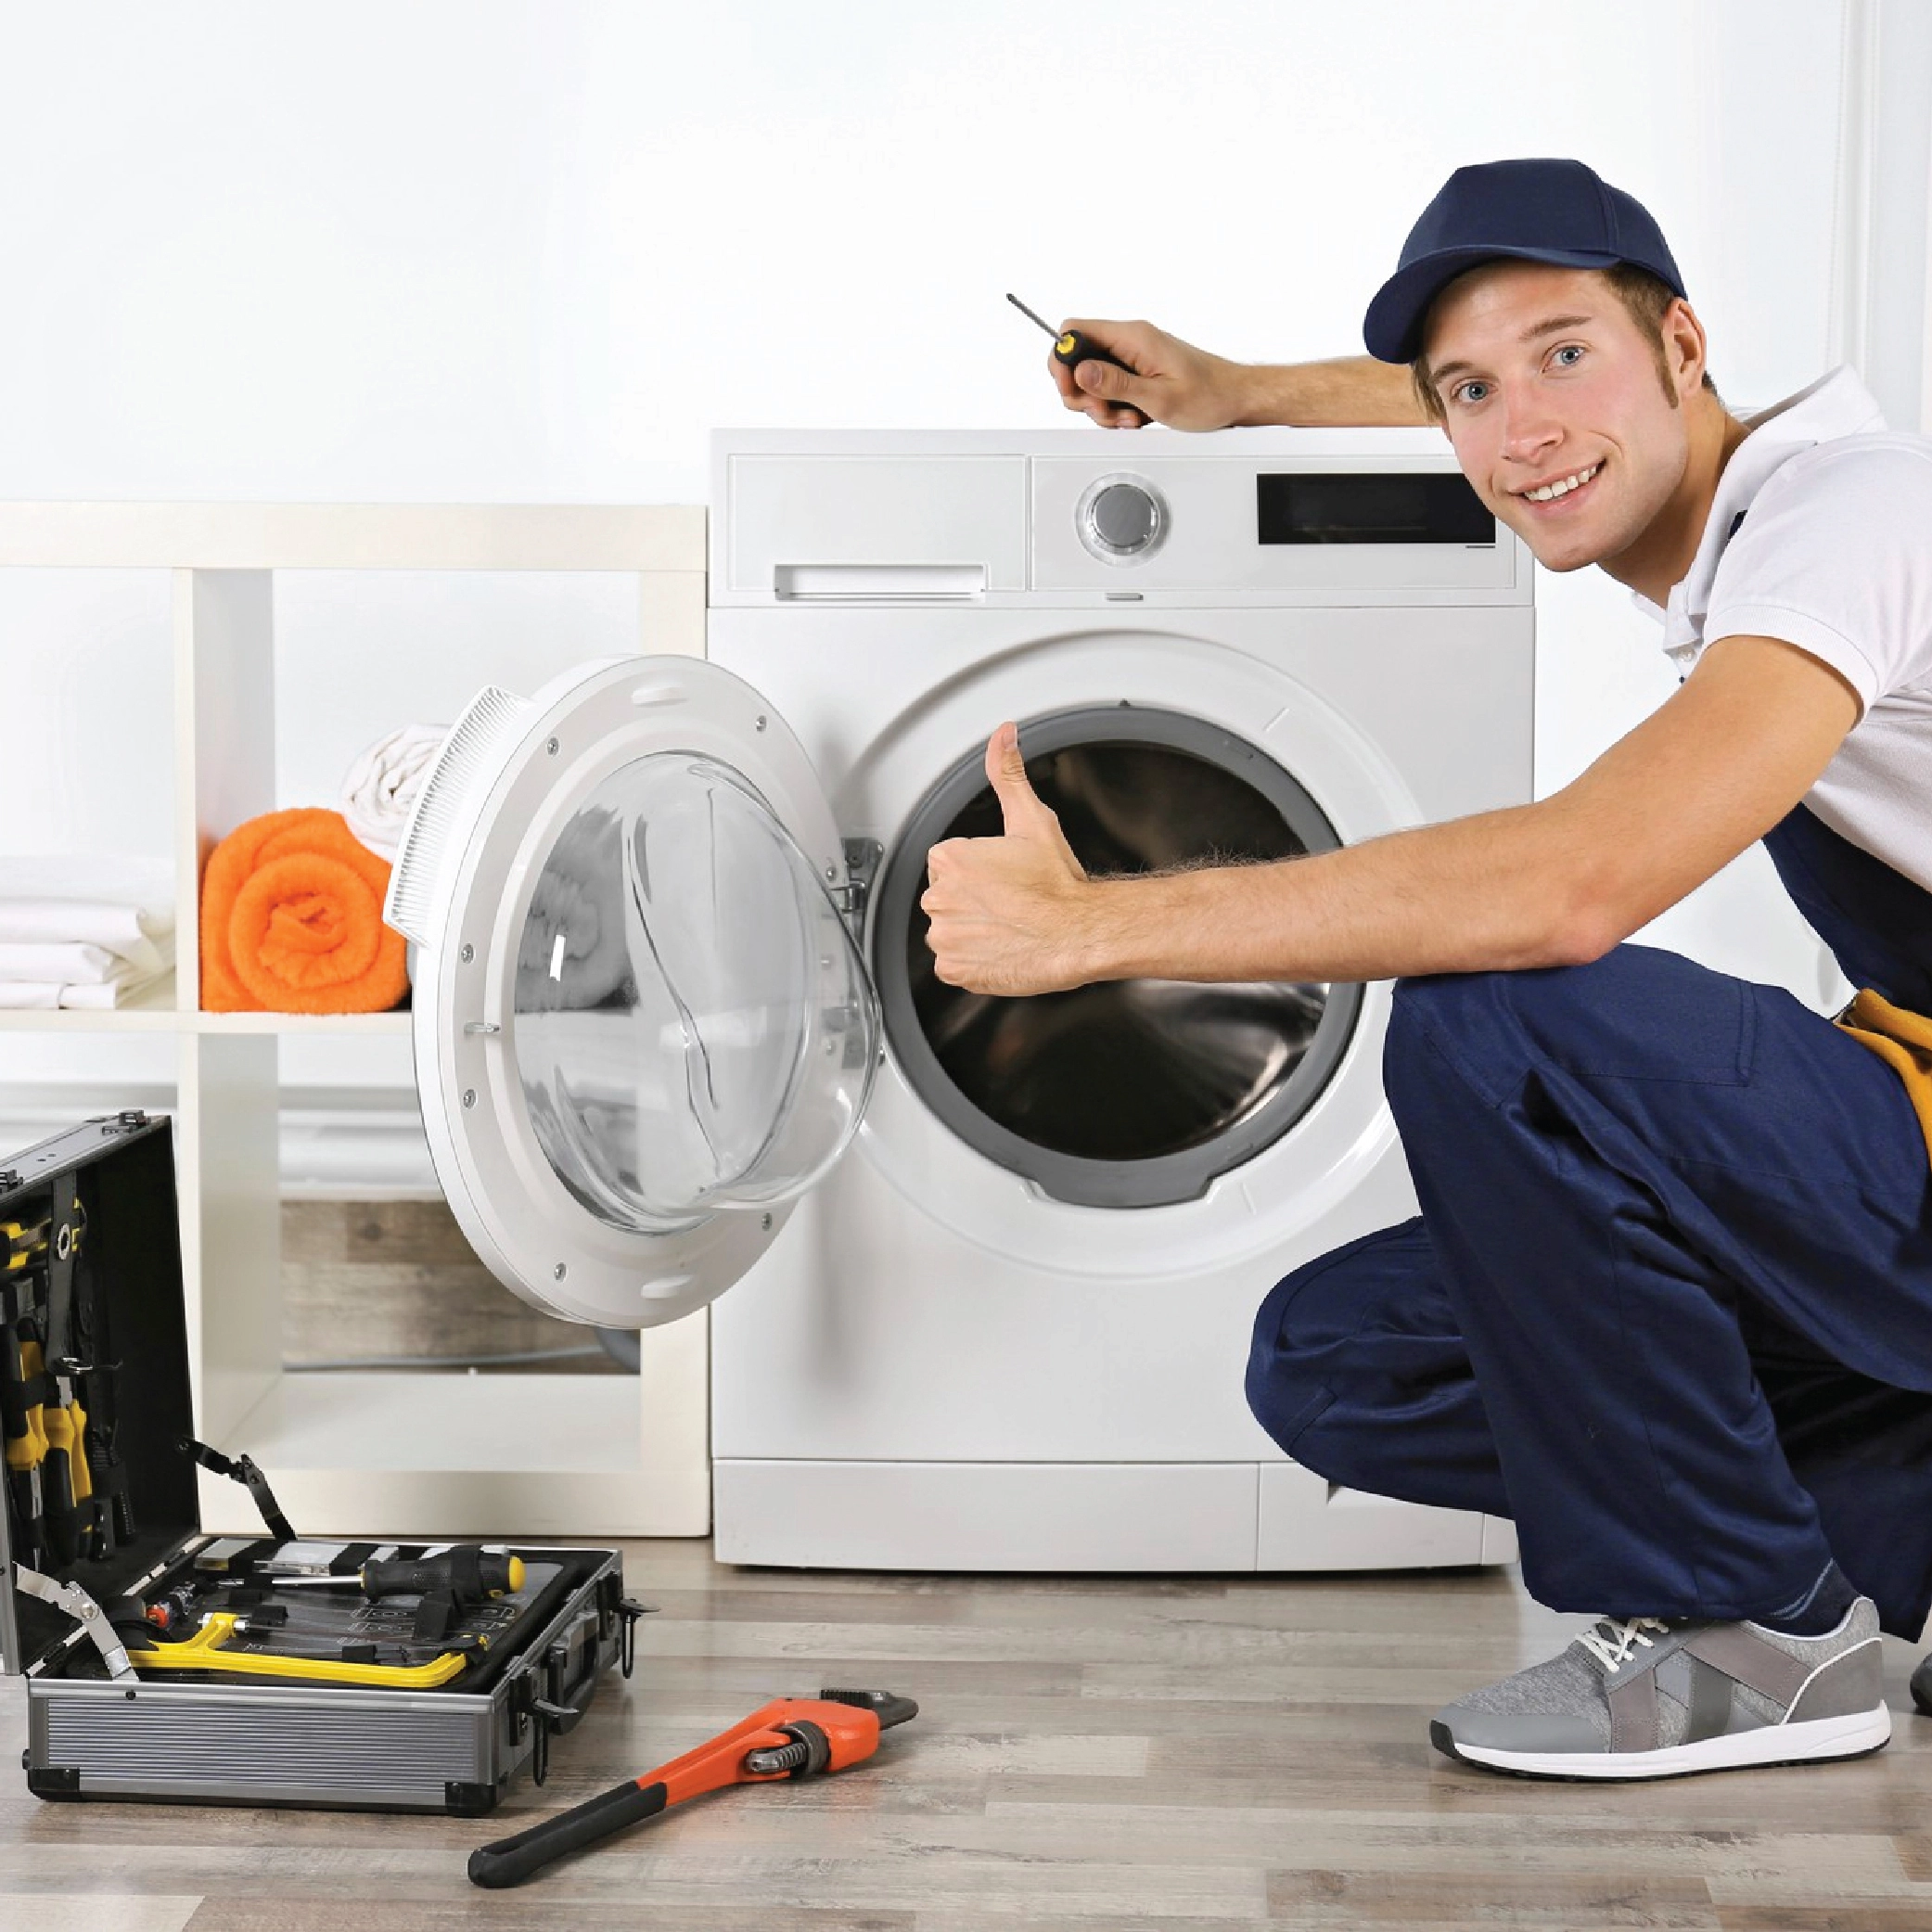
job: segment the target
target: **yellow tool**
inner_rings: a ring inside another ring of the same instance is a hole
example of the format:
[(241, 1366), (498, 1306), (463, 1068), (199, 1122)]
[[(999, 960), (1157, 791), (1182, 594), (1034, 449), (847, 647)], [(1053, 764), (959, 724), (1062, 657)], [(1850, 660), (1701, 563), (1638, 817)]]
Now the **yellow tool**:
[(4, 1257), (4, 1266), (0, 1266), (0, 1272), (11, 1273), (24, 1270), (30, 1260), (45, 1250), (50, 1224), (45, 1222), (32, 1225), (13, 1222), (0, 1222), (0, 1257)]
[(126, 1678), (131, 1669), (136, 1672), (208, 1671), (375, 1688), (434, 1689), (454, 1680), (467, 1668), (467, 1648), (488, 1649), (487, 1638), (467, 1639), (464, 1650), (450, 1650), (421, 1666), (389, 1666), (226, 1649), (242, 1621), (235, 1612), (211, 1612), (195, 1636), (179, 1643), (157, 1644), (145, 1623), (114, 1622), (80, 1583), (57, 1580), (17, 1561), (13, 1572), (18, 1587), (72, 1616), (100, 1652), (110, 1678)]
[[(56, 1215), (39, 1224), (0, 1223), (10, 1271), (32, 1261), (45, 1267), (49, 1284), (46, 1342), (20, 1341), (22, 1372), (30, 1377), (46, 1372), (52, 1382), (51, 1395), (37, 1411), (29, 1410), (27, 1436), (8, 1440), (9, 1467), (35, 1467), (50, 1551), (62, 1565), (80, 1555), (99, 1554), (104, 1544), (93, 1505), (95, 1490), (85, 1442), (87, 1414), (75, 1395), (75, 1376), (92, 1366), (71, 1358), (72, 1272), (81, 1253), (86, 1228), (85, 1213), (77, 1198), (62, 1209), (57, 1198)], [(14, 1463), (15, 1442), (21, 1443), (22, 1464)]]
[(51, 1219), (33, 1223), (0, 1220), (0, 1273), (19, 1273), (54, 1246), (61, 1260), (79, 1253), (85, 1229), (85, 1213), (76, 1200), (70, 1221), (58, 1229)]
[[(57, 1375), (55, 1381), (62, 1400), (41, 1410), (41, 1432), (50, 1479), (58, 1488), (64, 1472), (65, 1488), (55, 1505), (71, 1514), (93, 1498), (93, 1486), (84, 1443), (87, 1414), (72, 1392), (71, 1378)], [(23, 1356), (30, 1348), (39, 1351), (34, 1344), (23, 1346)]]
[(41, 1343), (21, 1335), (21, 1298), (19, 1289), (0, 1276), (0, 1437), (4, 1437), (4, 1464), (16, 1522), (15, 1538), (19, 1553), (30, 1560), (40, 1560), (45, 1550), (43, 1470), (49, 1446), (44, 1417), (46, 1388)]
[[(22, 1475), (40, 1470), (51, 1443), (45, 1423), (45, 1404), (35, 1403), (25, 1408), (25, 1433), (6, 1439), (5, 1458), (8, 1470)], [(30, 1384), (41, 1375), (43, 1366), (41, 1346), (36, 1340), (19, 1341), (19, 1374), (11, 1378), (18, 1384)]]
[[(452, 1651), (420, 1666), (386, 1666), (224, 1649), (237, 1633), (238, 1619), (235, 1612), (211, 1611), (195, 1635), (181, 1642), (130, 1652), (135, 1671), (202, 1670), (379, 1688), (433, 1689), (450, 1682), (467, 1667), (467, 1653)], [(477, 1646), (487, 1649), (487, 1640), (477, 1638)]]

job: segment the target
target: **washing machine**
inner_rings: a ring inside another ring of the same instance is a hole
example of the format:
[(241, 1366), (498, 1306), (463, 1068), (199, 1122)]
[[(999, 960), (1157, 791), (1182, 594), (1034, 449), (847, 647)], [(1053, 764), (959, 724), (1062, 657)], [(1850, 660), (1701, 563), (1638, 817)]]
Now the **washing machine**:
[(1529, 555), (1481, 506), (1434, 432), (1275, 430), (1139, 432), (726, 432), (714, 441), (707, 661), (649, 657), (589, 665), (531, 697), (485, 692), (458, 724), (426, 787), (391, 881), (390, 918), (416, 940), (417, 1071), (438, 1174), (478, 1252), (519, 1294), (570, 1319), (636, 1327), (710, 1306), (716, 1553), (737, 1564), (947, 1570), (1260, 1571), (1486, 1564), (1516, 1554), (1508, 1523), (1350, 1493), (1286, 1459), (1249, 1417), (1241, 1388), (1253, 1311), (1280, 1274), (1414, 1208), (1380, 1077), (1388, 985), (1120, 983), (1010, 1002), (950, 989), (933, 975), (918, 902), (931, 844), (1000, 828), (980, 763), (991, 729), (1015, 717), (1030, 776), (1091, 872), (1282, 861), (1531, 796), (1533, 614)]

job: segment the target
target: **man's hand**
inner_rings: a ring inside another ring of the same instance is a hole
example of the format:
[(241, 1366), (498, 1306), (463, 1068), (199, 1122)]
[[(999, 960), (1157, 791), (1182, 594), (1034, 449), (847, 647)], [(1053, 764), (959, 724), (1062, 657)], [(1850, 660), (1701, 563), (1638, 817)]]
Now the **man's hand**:
[(1066, 408), (1087, 414), (1105, 428), (1131, 428), (1149, 419), (1184, 430), (1210, 430), (1241, 421), (1246, 404), (1243, 366), (1196, 348), (1145, 322), (1069, 320), (1061, 326), (1078, 331), (1130, 365), (1132, 373), (1092, 358), (1069, 368), (1049, 352), (1049, 367)]
[(1001, 805), (1004, 830), (1003, 838), (943, 840), (928, 852), (928, 887), (920, 902), (931, 924), (928, 938), (940, 980), (979, 993), (1013, 996), (1063, 990), (1085, 983), (1080, 962), (1081, 916), (1094, 889), (1061, 832), (1057, 817), (1036, 795), (1027, 778), (1015, 723), (1003, 723), (988, 743), (985, 772)]

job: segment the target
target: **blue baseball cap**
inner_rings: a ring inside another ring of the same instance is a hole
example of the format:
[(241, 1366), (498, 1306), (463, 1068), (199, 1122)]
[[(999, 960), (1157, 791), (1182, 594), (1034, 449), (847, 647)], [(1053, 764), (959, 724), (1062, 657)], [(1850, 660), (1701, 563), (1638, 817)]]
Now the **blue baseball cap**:
[(1518, 259), (1589, 270), (1630, 262), (1657, 276), (1681, 297), (1686, 293), (1679, 271), (1655, 219), (1634, 198), (1606, 184), (1588, 166), (1575, 160), (1528, 158), (1459, 168), (1426, 209), (1405, 240), (1396, 273), (1379, 289), (1366, 311), (1363, 333), (1369, 354), (1389, 363), (1410, 363), (1419, 354), (1428, 309), (1448, 283), (1470, 268), (1496, 259)]

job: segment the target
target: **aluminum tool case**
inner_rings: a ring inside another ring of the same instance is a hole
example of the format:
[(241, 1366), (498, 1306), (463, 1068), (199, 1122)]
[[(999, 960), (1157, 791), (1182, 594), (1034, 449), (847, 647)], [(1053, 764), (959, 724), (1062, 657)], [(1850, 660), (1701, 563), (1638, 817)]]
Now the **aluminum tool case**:
[[(401, 1690), (283, 1681), (215, 1682), (201, 1673), (115, 1676), (79, 1621), (19, 1587), (16, 1551), (52, 1552), (44, 1516), (23, 1532), (11, 1473), (0, 1518), (0, 1664), (27, 1677), (28, 1743), (22, 1759), (30, 1789), (44, 1798), (123, 1798), (488, 1813), (526, 1767), (542, 1783), (552, 1736), (574, 1728), (612, 1662), (629, 1672), (635, 1606), (624, 1598), (618, 1551), (516, 1546), (510, 1554), (546, 1568), (509, 1636), (445, 1688)], [(194, 1463), (178, 1446), (192, 1426), (171, 1128), (167, 1119), (133, 1112), (91, 1121), (0, 1161), (0, 1232), (83, 1226), (92, 1319), (66, 1341), (69, 1391), (86, 1405), (85, 1442), (102, 1454), (102, 1483), (123, 1512), (105, 1553), (40, 1566), (61, 1583), (78, 1582), (96, 1604), (133, 1596), (150, 1601), (194, 1576), (219, 1540), (201, 1534)], [(0, 1286), (20, 1302), (23, 1265), (0, 1246)], [(47, 1372), (54, 1370), (60, 1343), (42, 1333)], [(19, 1333), (36, 1329), (31, 1309)]]

